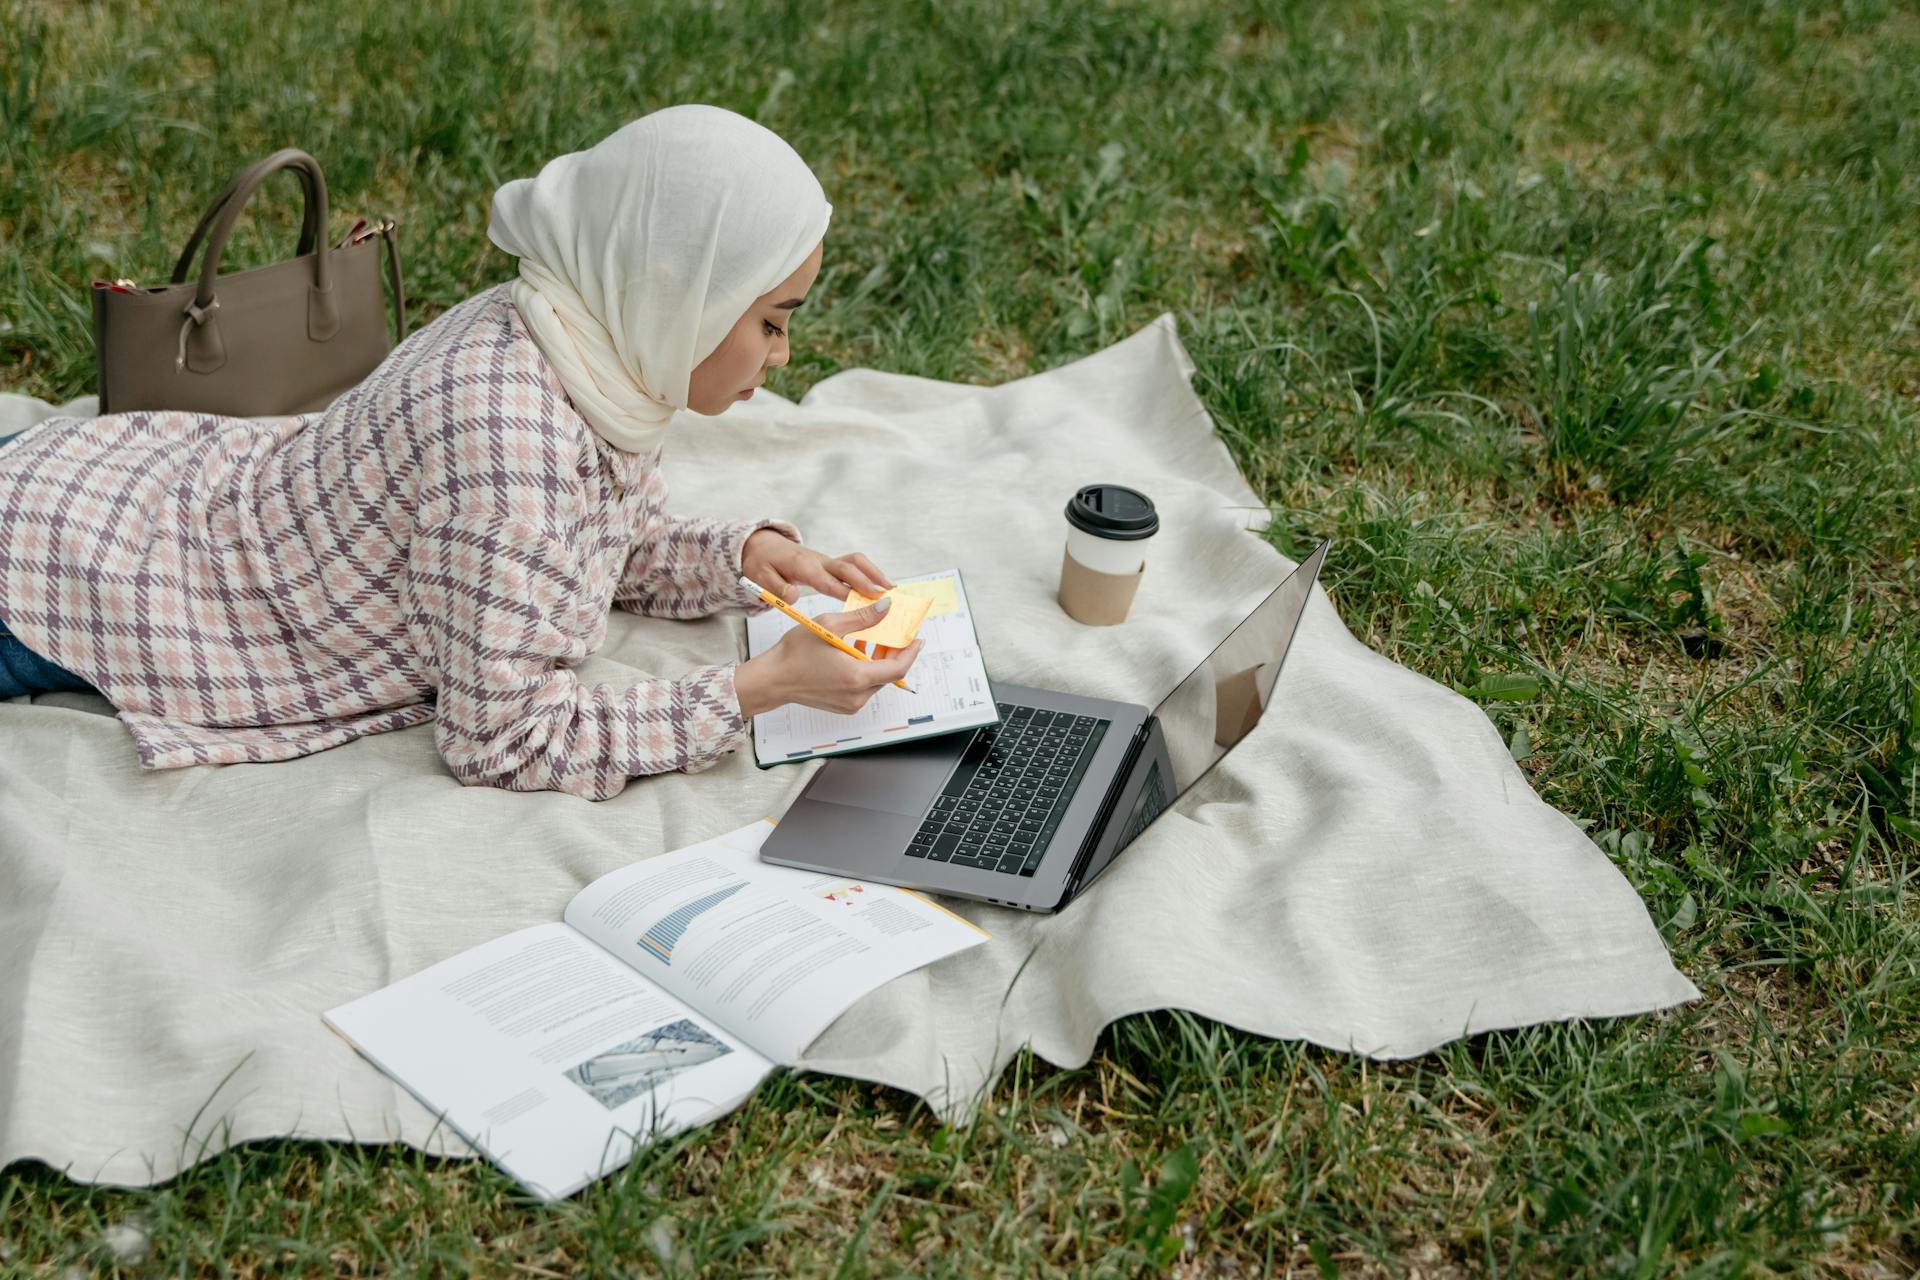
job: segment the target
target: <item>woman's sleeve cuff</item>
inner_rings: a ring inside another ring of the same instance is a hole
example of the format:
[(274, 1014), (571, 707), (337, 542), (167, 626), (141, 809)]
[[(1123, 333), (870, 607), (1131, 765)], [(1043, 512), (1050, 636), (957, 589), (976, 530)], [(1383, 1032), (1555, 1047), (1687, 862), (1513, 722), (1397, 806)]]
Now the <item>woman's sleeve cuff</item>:
[(773, 530), (797, 544), (802, 543), (803, 539), (797, 527), (788, 521), (769, 517), (753, 521), (741, 521), (734, 529), (728, 541), (732, 556), (734, 595), (733, 605), (751, 614), (763, 612), (768, 606), (761, 602), (756, 594), (738, 583), (738, 579), (744, 575), (744, 550), (746, 542), (754, 532), (764, 528)]

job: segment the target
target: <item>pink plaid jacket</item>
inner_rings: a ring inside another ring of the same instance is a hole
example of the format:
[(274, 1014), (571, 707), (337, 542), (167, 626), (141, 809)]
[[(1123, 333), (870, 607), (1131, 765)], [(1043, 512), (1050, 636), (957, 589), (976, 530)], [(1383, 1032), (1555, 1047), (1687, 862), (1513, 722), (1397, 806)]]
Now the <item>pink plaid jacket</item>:
[(0, 451), (0, 617), (30, 649), (92, 682), (117, 706), (146, 769), (300, 757), (369, 734), (433, 722), (437, 751), (462, 783), (610, 798), (635, 774), (706, 768), (745, 739), (730, 661), (624, 689), (583, 685), (571, 668), (603, 643), (609, 605), (677, 619), (761, 606), (736, 585), (743, 543), (760, 526), (800, 538), (788, 522), (669, 518), (658, 457), (618, 451), (589, 430), (529, 336), (503, 285), (466, 300), (408, 338), (365, 380), (322, 412), (270, 423), (172, 411), (49, 420)]

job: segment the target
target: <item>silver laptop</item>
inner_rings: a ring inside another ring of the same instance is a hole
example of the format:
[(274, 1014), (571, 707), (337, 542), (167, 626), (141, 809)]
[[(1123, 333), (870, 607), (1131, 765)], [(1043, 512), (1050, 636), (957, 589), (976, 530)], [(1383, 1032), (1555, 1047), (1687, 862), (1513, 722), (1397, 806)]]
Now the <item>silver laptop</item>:
[(1251, 729), (1267, 706), (1329, 545), (1324, 541), (1151, 712), (1141, 705), (995, 683), (1001, 724), (830, 760), (818, 771), (761, 847), (763, 861), (921, 889), (1036, 911), (1057, 911), (1102, 873), (1115, 857)]

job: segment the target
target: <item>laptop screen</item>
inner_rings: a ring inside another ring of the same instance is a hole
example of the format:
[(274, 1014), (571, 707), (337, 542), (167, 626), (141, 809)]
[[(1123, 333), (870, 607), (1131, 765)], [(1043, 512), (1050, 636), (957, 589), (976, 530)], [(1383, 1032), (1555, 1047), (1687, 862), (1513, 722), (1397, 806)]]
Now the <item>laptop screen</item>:
[(1253, 727), (1268, 704), (1329, 544), (1324, 542), (1278, 586), (1155, 708), (1174, 775), (1171, 780), (1149, 779), (1136, 812), (1126, 824), (1123, 844), (1209, 771), (1219, 759)]

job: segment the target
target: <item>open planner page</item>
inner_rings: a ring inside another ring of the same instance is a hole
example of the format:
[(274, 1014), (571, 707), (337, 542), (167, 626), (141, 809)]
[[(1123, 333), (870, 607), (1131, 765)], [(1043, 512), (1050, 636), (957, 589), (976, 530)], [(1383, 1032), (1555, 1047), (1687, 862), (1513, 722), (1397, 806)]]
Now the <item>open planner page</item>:
[(357, 1049), (536, 1195), (550, 1199), (563, 1197), (626, 1162), (637, 1145), (721, 1116), (739, 1104), (775, 1065), (562, 923), (530, 927), (483, 944), (325, 1014), (325, 1020)]
[[(752, 723), (756, 760), (762, 767), (876, 747), (996, 723), (998, 715), (959, 570), (951, 569), (896, 580), (898, 593), (928, 596), (932, 602), (918, 633), (925, 646), (905, 680), (912, 693), (891, 685), (880, 688), (857, 714), (844, 716), (792, 703), (755, 716)], [(749, 658), (762, 653), (798, 624), (771, 608), (746, 620)], [(843, 610), (844, 601), (817, 594), (801, 598), (793, 607), (808, 617)]]
[(757, 852), (774, 825), (763, 821), (710, 840), (650, 858), (601, 877), (574, 896), (564, 919), (573, 928), (776, 1063), (791, 1064), (820, 1032), (856, 1000), (893, 978), (988, 940), (980, 928), (910, 890), (762, 863)]

